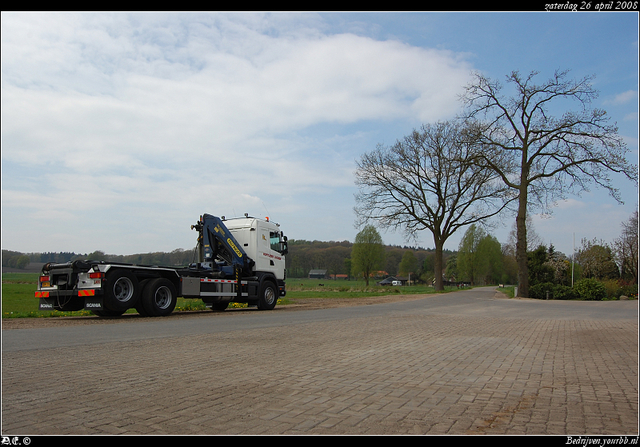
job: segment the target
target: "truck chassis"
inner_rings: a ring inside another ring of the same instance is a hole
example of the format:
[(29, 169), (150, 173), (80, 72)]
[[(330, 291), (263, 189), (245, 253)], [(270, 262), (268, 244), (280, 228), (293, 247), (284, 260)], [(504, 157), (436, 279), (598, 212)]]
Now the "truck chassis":
[(123, 314), (127, 309), (134, 308), (143, 316), (163, 316), (171, 314), (175, 307), (178, 297), (200, 299), (212, 310), (225, 310), (231, 301), (256, 305), (260, 309), (269, 310), (275, 307), (278, 297), (286, 296), (285, 281), (277, 280), (274, 275), (266, 274), (240, 279), (240, 288), (236, 279), (217, 278), (214, 273), (188, 268), (178, 268), (117, 263), (111, 263), (103, 261), (76, 261), (63, 264), (45, 264), (38, 282), (38, 290), (35, 297), (39, 299), (39, 310), (75, 311), (87, 309), (100, 316), (117, 316)]

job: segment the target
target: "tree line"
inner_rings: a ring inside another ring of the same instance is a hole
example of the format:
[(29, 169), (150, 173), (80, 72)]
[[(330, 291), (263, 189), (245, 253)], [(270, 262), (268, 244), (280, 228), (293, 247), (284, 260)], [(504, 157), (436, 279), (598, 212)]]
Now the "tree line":
[(196, 262), (194, 256), (194, 250), (189, 250), (177, 249), (171, 252), (157, 252), (127, 255), (106, 254), (102, 251), (96, 251), (89, 253), (61, 252), (24, 253), (2, 249), (2, 266), (11, 268), (24, 269), (28, 264), (62, 263), (78, 260), (91, 260), (116, 262), (145, 265), (181, 266), (185, 266), (192, 262)]
[[(326, 270), (329, 278), (345, 277), (352, 280), (356, 275), (352, 272), (351, 261), (353, 243), (348, 241), (325, 241), (288, 240), (289, 252), (286, 257), (287, 277), (306, 278), (311, 270)], [(117, 262), (143, 265), (186, 266), (196, 261), (194, 250), (177, 249), (171, 252), (158, 252), (127, 255), (106, 254), (102, 251), (95, 251), (91, 253), (60, 252), (26, 253), (7, 250), (2, 250), (2, 266), (20, 269), (24, 269), (28, 264), (63, 263), (78, 260), (89, 260)], [(384, 245), (385, 257), (378, 270), (389, 275), (399, 275), (402, 269), (404, 275), (408, 271), (408, 267), (400, 268), (403, 258), (406, 266), (408, 253), (416, 260), (408, 264), (414, 274), (421, 273), (423, 268), (432, 269), (433, 250), (428, 248)], [(453, 253), (446, 250), (447, 255)]]

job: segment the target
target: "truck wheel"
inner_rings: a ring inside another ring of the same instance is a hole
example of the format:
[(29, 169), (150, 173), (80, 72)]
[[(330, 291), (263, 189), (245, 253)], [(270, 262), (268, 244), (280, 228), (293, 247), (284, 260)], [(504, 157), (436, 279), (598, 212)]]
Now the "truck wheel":
[(166, 316), (172, 313), (177, 303), (177, 294), (176, 289), (172, 282), (164, 278), (160, 278), (151, 281), (145, 288), (142, 295), (142, 304), (145, 313), (149, 316)]
[[(148, 317), (149, 316), (144, 308), (142, 301), (142, 299), (139, 299), (135, 307), (136, 311), (138, 312), (140, 316), (144, 317)], [(150, 279), (145, 279), (139, 282), (139, 288), (141, 295), (143, 294), (147, 284), (149, 283)]]
[(105, 280), (106, 286), (104, 301), (106, 309), (115, 312), (126, 311), (128, 308), (135, 307), (139, 298), (138, 282), (136, 277), (128, 271), (120, 270), (114, 270), (107, 273)]
[(272, 310), (275, 306), (277, 302), (278, 293), (276, 287), (274, 283), (270, 281), (264, 281), (260, 288), (259, 300), (257, 306), (259, 310)]

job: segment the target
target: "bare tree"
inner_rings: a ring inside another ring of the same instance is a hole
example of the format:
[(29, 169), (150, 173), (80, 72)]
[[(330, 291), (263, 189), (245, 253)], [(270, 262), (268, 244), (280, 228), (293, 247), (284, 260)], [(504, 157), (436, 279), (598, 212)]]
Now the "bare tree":
[(633, 283), (637, 283), (638, 277), (638, 244), (639, 240), (638, 233), (638, 211), (636, 210), (631, 216), (628, 221), (622, 223), (622, 231), (621, 235), (614, 243), (616, 254), (620, 268), (621, 276), (626, 279), (630, 279)]
[[(637, 184), (637, 166), (630, 164), (625, 157), (628, 151), (614, 124), (610, 126), (606, 111), (599, 109), (589, 109), (588, 104), (598, 95), (591, 85), (591, 76), (576, 81), (567, 79), (568, 71), (559, 71), (542, 84), (534, 84), (535, 71), (524, 77), (513, 71), (506, 79), (516, 89), (512, 96), (503, 96), (501, 84), (478, 74), (467, 88), (463, 98), (466, 108), (464, 116), (475, 127), (476, 138), (485, 146), (476, 163), (498, 174), (505, 185), (515, 193), (518, 199), (516, 223), (517, 233), (516, 255), (518, 267), (518, 296), (528, 297), (527, 240), (526, 218), (529, 206), (547, 213), (556, 201), (565, 197), (567, 193), (579, 193), (586, 190), (592, 184), (606, 188), (616, 200), (620, 201), (619, 191), (613, 187), (610, 174), (619, 173)], [(553, 116), (560, 100), (574, 100), (579, 110), (565, 112), (558, 117)]]
[(448, 238), (462, 227), (476, 223), (499, 213), (509, 201), (503, 197), (505, 189), (493, 171), (481, 168), (474, 164), (479, 146), (469, 139), (469, 135), (459, 122), (443, 122), (433, 125), (425, 125), (390, 147), (379, 145), (373, 152), (364, 154), (358, 162), (355, 176), (359, 191), (356, 195), (355, 211), (361, 225), (370, 220), (377, 221), (381, 227), (403, 231), (408, 239), (415, 239), (417, 232), (427, 229), (432, 232), (435, 245), (435, 290), (443, 290), (443, 247)]
[[(536, 249), (541, 245), (545, 245), (543, 240), (534, 228), (532, 219), (529, 213), (526, 218), (526, 227), (527, 231), (526, 236), (526, 241), (527, 251), (532, 251)], [(509, 232), (505, 246), (507, 253), (511, 255), (515, 258), (516, 254), (517, 234), (516, 222), (514, 221), (511, 231)]]

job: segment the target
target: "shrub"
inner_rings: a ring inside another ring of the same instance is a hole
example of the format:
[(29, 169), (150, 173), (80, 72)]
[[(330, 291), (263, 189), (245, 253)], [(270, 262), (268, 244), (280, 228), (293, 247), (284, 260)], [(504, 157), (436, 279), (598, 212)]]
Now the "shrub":
[(543, 282), (532, 285), (529, 289), (529, 294), (530, 298), (542, 299), (546, 299), (548, 294), (549, 298), (553, 298), (553, 294), (554, 284), (550, 282)]
[(628, 281), (621, 280), (620, 283), (620, 294), (628, 297), (632, 299), (636, 299), (638, 295), (638, 284), (636, 283), (632, 284), (627, 282)]
[(602, 281), (603, 286), (604, 285), (606, 293), (606, 298), (604, 299), (611, 300), (617, 300), (622, 294), (622, 288), (618, 279), (609, 279)]
[(597, 280), (593, 278), (587, 278), (579, 281), (575, 284), (574, 288), (576, 293), (580, 299), (587, 300), (601, 300), (607, 296), (606, 288), (602, 283)]
[(553, 298), (560, 300), (568, 300), (576, 298), (576, 295), (572, 287), (558, 284), (554, 287), (553, 292)]

